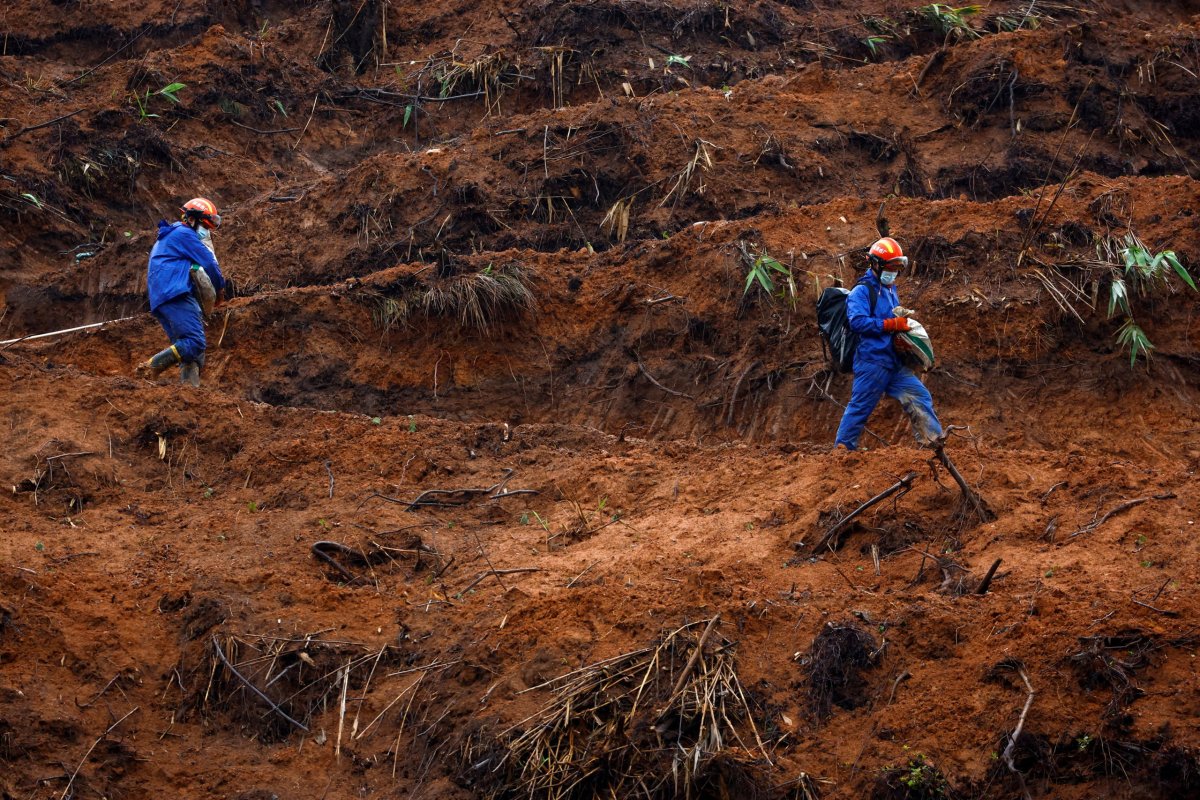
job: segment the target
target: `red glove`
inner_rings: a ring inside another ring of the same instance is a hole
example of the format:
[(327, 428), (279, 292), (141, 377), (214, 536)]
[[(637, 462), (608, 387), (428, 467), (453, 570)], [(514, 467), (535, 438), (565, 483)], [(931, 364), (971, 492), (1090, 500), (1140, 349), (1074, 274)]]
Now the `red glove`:
[(910, 329), (909, 320), (907, 317), (894, 317), (883, 321), (883, 331), (886, 333), (895, 333), (906, 332)]

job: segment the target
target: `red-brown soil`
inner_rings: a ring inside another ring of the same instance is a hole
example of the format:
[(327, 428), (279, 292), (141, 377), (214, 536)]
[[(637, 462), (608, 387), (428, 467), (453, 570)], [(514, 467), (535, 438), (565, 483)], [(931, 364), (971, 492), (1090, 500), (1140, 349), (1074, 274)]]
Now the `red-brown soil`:
[[(1171, 249), (1198, 274), (1200, 4), (988, 2), (958, 35), (902, 2), (625, 0), (424, 4), (400, 0), (15, 2), (0, 10), (0, 339), (129, 317), (97, 329), (0, 345), (5, 500), (0, 501), (0, 797), (459, 798), (483, 797), (1176, 798), (1200, 796), (1200, 679), (1196, 667), (1200, 434), (1199, 296), (1177, 278), (1131, 300), (1155, 352), (1132, 368), (1107, 307), (1113, 274), (1096, 249), (1133, 232), (1154, 252)], [(932, 333), (940, 363), (925, 379), (953, 435), (946, 450), (996, 518), (980, 522), (889, 402), (872, 419), (864, 453), (830, 452), (850, 378), (826, 371), (812, 308), (819, 288), (855, 278), (883, 201), (891, 229), (915, 261), (900, 291)], [(212, 197), (225, 216), (215, 246), (239, 296), (212, 316), (203, 388), (133, 378), (133, 366), (166, 343), (146, 309), (144, 268), (156, 220), (193, 195)], [(636, 714), (614, 676), (556, 731), (537, 716), (572, 671), (663, 643)], [(832, 550), (813, 547), (832, 523), (912, 470), (912, 491), (871, 508)], [(793, 271), (795, 292), (747, 292), (744, 254), (769, 253)], [(530, 304), (469, 310), (470, 289), (492, 280), (529, 289)], [(552, 791), (527, 783), (573, 757), (571, 777)], [(520, 736), (542, 735), (552, 749), (530, 758)], [(740, 693), (714, 681), (721, 663), (735, 671)], [(700, 688), (729, 719), (701, 715)], [(997, 559), (1002, 561), (986, 594), (972, 591)], [(178, 105), (153, 92), (183, 82)]]

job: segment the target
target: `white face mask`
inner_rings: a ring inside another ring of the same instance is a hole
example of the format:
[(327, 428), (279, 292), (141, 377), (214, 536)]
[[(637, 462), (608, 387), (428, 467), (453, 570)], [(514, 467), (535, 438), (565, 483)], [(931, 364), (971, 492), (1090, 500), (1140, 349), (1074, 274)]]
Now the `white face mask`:
[(889, 286), (893, 284), (899, 272), (894, 271), (881, 271), (880, 276), (880, 281), (882, 285)]
[(215, 255), (215, 251), (213, 243), (211, 239), (211, 231), (207, 228), (201, 225), (196, 228), (196, 231), (203, 244)]

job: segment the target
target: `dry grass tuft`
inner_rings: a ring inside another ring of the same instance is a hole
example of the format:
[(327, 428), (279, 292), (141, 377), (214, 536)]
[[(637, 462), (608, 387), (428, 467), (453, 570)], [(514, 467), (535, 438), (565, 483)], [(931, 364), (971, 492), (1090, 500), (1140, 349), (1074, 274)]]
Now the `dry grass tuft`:
[(510, 266), (494, 270), (490, 265), (484, 271), (454, 277), (428, 290), (421, 301), (422, 310), (429, 317), (457, 317), (462, 328), (485, 333), (503, 320), (537, 310), (536, 299), (529, 287), (526, 273), (520, 267)]
[(535, 688), (551, 688), (554, 698), (543, 709), (493, 738), (476, 733), (468, 737), (461, 751), (464, 776), (485, 797), (492, 799), (521, 796), (562, 800), (597, 797), (648, 798), (701, 796), (714, 797), (755, 797), (766, 793), (765, 768), (771, 764), (753, 722), (747, 699), (738, 678), (732, 644), (709, 640), (715, 618), (701, 634), (698, 622), (670, 631), (655, 645), (624, 654), (576, 670)]

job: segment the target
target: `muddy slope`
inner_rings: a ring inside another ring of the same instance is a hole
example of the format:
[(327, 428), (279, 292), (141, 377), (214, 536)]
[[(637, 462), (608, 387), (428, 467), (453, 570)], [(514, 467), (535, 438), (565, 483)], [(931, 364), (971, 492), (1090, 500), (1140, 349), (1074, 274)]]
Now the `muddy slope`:
[[(0, 14), (0, 338), (129, 317), (94, 330), (0, 345), (0, 395), (7, 427), (0, 526), (0, 797), (398, 797), (1181, 798), (1200, 790), (1194, 471), (1200, 463), (1199, 297), (1173, 269), (1142, 283), (1123, 271), (1128, 235), (1197, 274), (1196, 4), (993, 2), (976, 13), (887, 2), (404, 3), (182, 0), (115, 8), (19, 0)], [(874, 415), (861, 454), (829, 452), (851, 379), (827, 371), (811, 310), (820, 288), (853, 282), (881, 210), (915, 263), (901, 293), (933, 334), (939, 365), (925, 377), (945, 423), (957, 426), (946, 450), (986, 507), (971, 508), (892, 403)], [(164, 344), (144, 299), (144, 267), (156, 220), (196, 193), (214, 198), (225, 218), (215, 246), (239, 296), (208, 320), (209, 353), (200, 391), (134, 379), (132, 367)], [(773, 293), (746, 280), (763, 255), (778, 261)], [(1155, 347), (1130, 367), (1127, 315)], [(1115, 280), (1126, 277), (1130, 314), (1109, 310)], [(898, 492), (849, 522), (846, 515), (891, 486)]]

